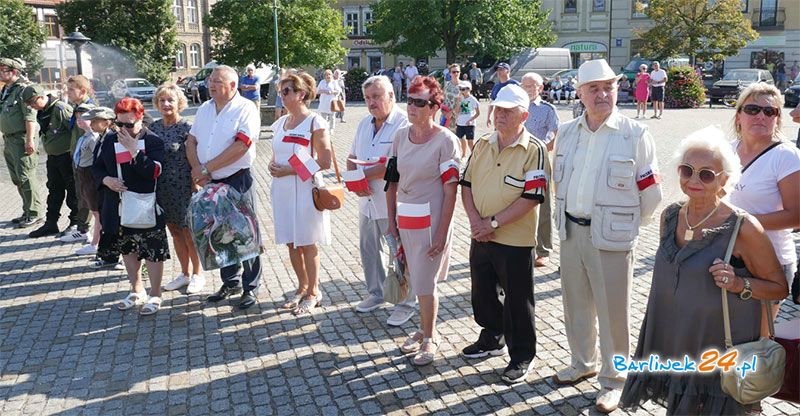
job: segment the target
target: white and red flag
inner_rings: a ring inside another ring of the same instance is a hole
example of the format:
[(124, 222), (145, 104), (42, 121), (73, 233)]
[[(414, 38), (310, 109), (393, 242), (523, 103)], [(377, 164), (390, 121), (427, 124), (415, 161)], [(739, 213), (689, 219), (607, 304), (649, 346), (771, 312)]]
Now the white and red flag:
[[(120, 164), (127, 163), (132, 161), (132, 156), (129, 151), (122, 144), (118, 143), (114, 143), (115, 151), (116, 163)], [(137, 140), (137, 147), (140, 151), (144, 152), (145, 148), (144, 140)]]
[(379, 157), (370, 157), (365, 160), (361, 160), (354, 158), (349, 158), (348, 160), (359, 166), (363, 166), (367, 167), (374, 166), (387, 163), (388, 157), (384, 156)]
[(431, 227), (431, 221), (430, 204), (428, 203), (421, 204), (403, 203), (397, 203), (397, 224), (399, 229), (423, 229)]
[(289, 163), (295, 171), (298, 176), (303, 181), (310, 179), (321, 168), (306, 150), (301, 148), (292, 155), (288, 160)]
[(369, 190), (369, 184), (362, 170), (354, 170), (350, 171), (346, 171), (341, 174), (345, 182), (347, 189), (352, 192), (361, 192)]
[(452, 159), (440, 164), (439, 168), (441, 181), (443, 183), (447, 183), (451, 179), (455, 178), (457, 182), (459, 179), (459, 172), (458, 165), (455, 160)]
[(305, 147), (308, 147), (310, 143), (310, 139), (311, 133), (301, 133), (293, 131), (289, 131), (283, 138), (282, 141), (286, 143), (291, 143), (298, 144)]
[(535, 189), (540, 188), (544, 191), (547, 187), (547, 178), (544, 170), (532, 170), (526, 172), (525, 177), (525, 184), (524, 188), (525, 192)]

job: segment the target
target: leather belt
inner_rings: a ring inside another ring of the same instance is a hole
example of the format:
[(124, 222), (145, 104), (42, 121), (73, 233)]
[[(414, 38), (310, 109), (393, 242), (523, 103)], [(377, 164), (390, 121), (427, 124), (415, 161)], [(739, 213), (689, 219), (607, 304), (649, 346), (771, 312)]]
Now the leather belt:
[(591, 219), (579, 218), (573, 216), (565, 211), (566, 217), (568, 219), (574, 223), (575, 223), (581, 226), (590, 226), (591, 224)]

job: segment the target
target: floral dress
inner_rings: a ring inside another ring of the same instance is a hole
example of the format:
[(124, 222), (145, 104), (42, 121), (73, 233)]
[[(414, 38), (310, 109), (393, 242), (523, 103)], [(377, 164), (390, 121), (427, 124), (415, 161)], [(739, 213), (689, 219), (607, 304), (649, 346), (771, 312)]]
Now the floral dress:
[(181, 227), (189, 227), (186, 218), (192, 193), (191, 167), (186, 156), (185, 141), (192, 125), (188, 121), (182, 120), (173, 125), (165, 126), (162, 119), (150, 124), (150, 130), (161, 138), (164, 143), (164, 157), (161, 163), (162, 173), (159, 179), (157, 194), (158, 205), (163, 209), (166, 223), (175, 224)]

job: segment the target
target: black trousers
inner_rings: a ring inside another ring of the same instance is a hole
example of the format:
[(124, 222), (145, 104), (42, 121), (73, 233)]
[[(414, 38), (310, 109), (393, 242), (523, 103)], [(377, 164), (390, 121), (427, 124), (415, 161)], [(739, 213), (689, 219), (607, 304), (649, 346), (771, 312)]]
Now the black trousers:
[[(536, 356), (536, 347), (532, 247), (515, 247), (492, 242), (478, 242), (472, 239), (470, 251), (470, 265), (472, 288), (471, 297), (475, 320), (483, 328), (479, 337), (484, 343), (507, 345), (512, 362), (531, 360)], [(502, 287), (505, 298), (501, 303), (496, 289), (498, 284)]]
[[(241, 287), (245, 290), (255, 290), (259, 287), (261, 274), (260, 254), (259, 256), (234, 265), (224, 267), (220, 269), (220, 274), (224, 285), (230, 287)], [(254, 180), (249, 169), (244, 169), (227, 178), (212, 181), (227, 184), (240, 192), (245, 199), (249, 199), (253, 208), (253, 212), (257, 212), (256, 209), (253, 186)], [(256, 232), (260, 232), (257, 227)]]
[(69, 152), (59, 155), (48, 155), (46, 163), (47, 185), (48, 191), (47, 202), (46, 221), (50, 223), (56, 224), (60, 216), (61, 207), (66, 197), (66, 203), (70, 210), (69, 218), (71, 224), (77, 224), (78, 204), (78, 200), (76, 192), (73, 172), (72, 161)]

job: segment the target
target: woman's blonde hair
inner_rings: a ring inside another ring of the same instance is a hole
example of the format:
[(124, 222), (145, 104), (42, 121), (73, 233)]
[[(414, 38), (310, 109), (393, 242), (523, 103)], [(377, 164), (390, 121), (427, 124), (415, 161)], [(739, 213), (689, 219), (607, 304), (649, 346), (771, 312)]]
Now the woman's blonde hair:
[(177, 103), (177, 111), (180, 112), (184, 110), (188, 105), (187, 100), (185, 96), (179, 87), (173, 81), (169, 81), (160, 85), (157, 89), (154, 95), (153, 100), (153, 105), (156, 109), (160, 111), (159, 99), (161, 95), (167, 93), (171, 93), (176, 97)]
[(314, 78), (307, 73), (303, 72), (301, 73), (288, 73), (280, 82), (280, 87), (281, 91), (285, 86), (291, 85), (295, 91), (301, 91), (305, 93), (305, 96), (302, 101), (307, 105), (316, 98), (316, 84)]
[(716, 126), (710, 126), (692, 133), (681, 141), (673, 156), (672, 166), (672, 172), (676, 172), (679, 165), (683, 163), (685, 155), (691, 150), (706, 150), (712, 153), (722, 164), (723, 172), (726, 176), (727, 180), (723, 188), (726, 194), (730, 194), (734, 187), (738, 182), (741, 176), (741, 164), (739, 158), (734, 151), (723, 130)]
[(766, 98), (772, 105), (778, 109), (778, 113), (775, 128), (773, 132), (773, 138), (783, 139), (784, 135), (782, 131), (782, 109), (784, 105), (784, 99), (779, 89), (773, 85), (762, 82), (755, 82), (742, 90), (737, 99), (736, 110), (736, 115), (733, 120), (734, 128), (737, 138), (741, 139), (741, 127), (736, 119), (738, 115), (747, 101), (752, 98), (754, 100), (761, 97)]

